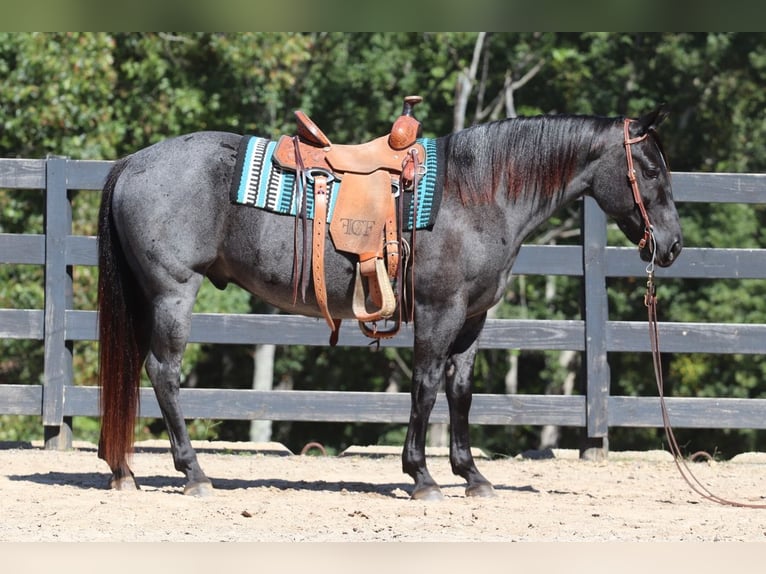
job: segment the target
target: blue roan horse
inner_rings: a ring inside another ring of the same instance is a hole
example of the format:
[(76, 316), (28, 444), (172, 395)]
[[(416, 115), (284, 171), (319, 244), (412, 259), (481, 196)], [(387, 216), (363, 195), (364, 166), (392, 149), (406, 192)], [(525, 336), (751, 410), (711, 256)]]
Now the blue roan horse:
[[(672, 195), (669, 169), (655, 129), (666, 115), (658, 109), (636, 120), (570, 115), (509, 119), (473, 127), (436, 139), (441, 206), (434, 226), (417, 232), (415, 273), (408, 269), (407, 281), (414, 280), (414, 323), (414, 358), (410, 420), (402, 457), (403, 471), (414, 479), (413, 499), (439, 499), (442, 493), (426, 467), (425, 448), (428, 421), (440, 383), (445, 382), (451, 424), (450, 457), (452, 471), (467, 481), (466, 495), (493, 496), (494, 488), (475, 466), (469, 443), (469, 414), (476, 343), (489, 309), (501, 299), (522, 241), (562, 206), (586, 194), (592, 196), (634, 244), (641, 242), (649, 221), (651, 238), (640, 250), (642, 259), (669, 267), (682, 251), (682, 232)], [(186, 475), (186, 494), (211, 494), (213, 486), (203, 471), (192, 448), (179, 402), (180, 366), (189, 335), (193, 305), (204, 276), (220, 289), (232, 282), (289, 313), (322, 317), (311, 289), (305, 300), (293, 298), (294, 221), (291, 217), (231, 204), (229, 195), (240, 134), (201, 132), (161, 141), (116, 162), (106, 181), (99, 219), (99, 268), (100, 371), (102, 424), (99, 454), (112, 469), (111, 487), (120, 489), (137, 487), (126, 457), (132, 450), (140, 370), (145, 365), (168, 429), (175, 468)], [(352, 303), (355, 275), (354, 263), (327, 242), (325, 247), (326, 297), (335, 317), (353, 319)], [(636, 200), (626, 173), (626, 159), (633, 162), (639, 194)]]

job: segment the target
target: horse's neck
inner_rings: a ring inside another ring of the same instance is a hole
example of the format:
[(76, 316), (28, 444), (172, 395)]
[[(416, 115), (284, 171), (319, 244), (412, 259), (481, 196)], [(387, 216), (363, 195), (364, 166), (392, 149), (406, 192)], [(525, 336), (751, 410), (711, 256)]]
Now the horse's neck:
[[(509, 221), (513, 223), (518, 231), (518, 242), (522, 241), (564, 207), (582, 197), (588, 189), (591, 176), (589, 166), (583, 159), (564, 188), (552, 194), (543, 190), (526, 188), (516, 197), (503, 197), (501, 193), (496, 197), (505, 204), (503, 208)], [(519, 212), (524, 213), (523, 217), (519, 217)]]
[(600, 155), (593, 145), (603, 146), (602, 127), (594, 119), (581, 117), (543, 117), (506, 120), (469, 128), (440, 140), (450, 163), (447, 173), (450, 191), (459, 191), (464, 205), (475, 205), (490, 201), (504, 212), (508, 232), (521, 241), (565, 205), (581, 197), (588, 189), (593, 176), (594, 155)]

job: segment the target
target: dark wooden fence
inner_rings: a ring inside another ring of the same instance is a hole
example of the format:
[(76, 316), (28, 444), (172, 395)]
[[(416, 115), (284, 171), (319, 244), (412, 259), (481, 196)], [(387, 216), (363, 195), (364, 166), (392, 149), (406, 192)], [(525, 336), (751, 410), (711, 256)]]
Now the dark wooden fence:
[[(473, 424), (552, 425), (581, 427), (593, 445), (600, 446), (610, 427), (661, 427), (662, 423), (658, 397), (611, 396), (607, 354), (613, 352), (650, 352), (647, 323), (609, 320), (606, 290), (606, 277), (645, 277), (645, 267), (632, 248), (609, 247), (606, 243), (606, 217), (589, 197), (583, 201), (582, 246), (523, 246), (513, 270), (518, 274), (583, 276), (584, 285), (584, 317), (580, 320), (489, 320), (480, 341), (482, 348), (582, 351), (587, 393), (573, 396), (480, 394), (474, 397), (471, 420)], [(0, 234), (0, 264), (36, 264), (45, 268), (45, 300), (44, 309), (0, 309), (0, 337), (40, 340), (44, 343), (44, 379), (41, 385), (0, 384), (0, 414), (42, 416), (47, 448), (66, 448), (71, 442), (71, 416), (98, 416), (98, 388), (73, 385), (73, 341), (96, 340), (96, 312), (73, 309), (72, 267), (97, 264), (95, 237), (72, 235), (71, 190), (99, 190), (112, 162), (53, 159), (0, 159), (0, 189), (42, 190), (45, 195), (45, 234)], [(187, 418), (244, 419), (351, 422), (407, 422), (410, 397), (405, 393), (184, 389), (181, 396)], [(328, 335), (324, 321), (295, 316), (212, 314), (194, 314), (191, 342), (242, 344), (325, 345)], [(732, 353), (761, 354), (766, 348), (766, 324), (717, 324), (701, 322), (660, 324), (662, 351), (682, 353)], [(668, 406), (673, 426), (692, 428), (766, 428), (766, 399), (694, 398), (668, 398)], [(673, 268), (657, 270), (657, 278), (766, 278), (766, 250), (687, 248)], [(677, 202), (738, 203), (766, 203), (766, 174), (728, 174), (674, 173), (674, 191)], [(142, 389), (141, 416), (160, 417), (159, 409), (150, 389)], [(339, 345), (366, 346), (369, 342), (355, 328), (342, 329)], [(432, 422), (447, 422), (446, 400), (440, 395), (433, 413)], [(387, 344), (403, 347), (412, 345), (412, 332), (408, 329)]]

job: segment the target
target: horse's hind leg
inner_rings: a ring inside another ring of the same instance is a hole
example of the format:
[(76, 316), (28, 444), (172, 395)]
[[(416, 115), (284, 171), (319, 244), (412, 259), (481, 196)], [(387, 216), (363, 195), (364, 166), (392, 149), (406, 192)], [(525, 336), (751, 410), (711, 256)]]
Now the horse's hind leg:
[(453, 472), (467, 480), (466, 496), (496, 496), (491, 484), (477, 469), (471, 451), (469, 433), (469, 415), (472, 399), (473, 371), (475, 358), (478, 347), (478, 336), (484, 324), (486, 315), (468, 320), (455, 344), (454, 353), (449, 358), (447, 364), (446, 392), (450, 416), (450, 459)]
[(152, 383), (166, 426), (170, 441), (175, 468), (185, 474), (187, 481), (184, 494), (203, 496), (212, 494), (212, 484), (199, 465), (196, 454), (192, 446), (181, 408), (179, 398), (181, 361), (191, 329), (191, 315), (195, 299), (202, 277), (195, 275), (186, 284), (180, 285), (171, 293), (166, 293), (155, 298), (152, 303), (152, 336), (150, 348), (146, 363), (146, 369)]
[(125, 460), (116, 468), (111, 469), (112, 473), (108, 483), (110, 489), (125, 491), (129, 491), (140, 490), (140, 487), (135, 478), (134, 474), (128, 465), (127, 460)]

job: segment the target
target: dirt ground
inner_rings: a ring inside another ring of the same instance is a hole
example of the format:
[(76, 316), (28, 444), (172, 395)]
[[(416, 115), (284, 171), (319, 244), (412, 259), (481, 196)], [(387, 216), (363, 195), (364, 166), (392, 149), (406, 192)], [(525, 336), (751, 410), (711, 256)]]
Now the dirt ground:
[[(182, 496), (183, 477), (175, 471), (165, 442), (139, 444), (132, 465), (142, 489), (135, 492), (106, 491), (107, 466), (97, 458), (94, 445), (83, 444), (68, 452), (46, 451), (38, 445), (0, 445), (0, 542), (56, 541), (81, 542), (167, 541), (320, 542), (416, 541), (420, 542), (617, 541), (766, 542), (766, 510), (726, 507), (699, 498), (682, 479), (667, 452), (613, 453), (604, 462), (581, 461), (573, 451), (553, 451), (554, 458), (540, 459), (477, 460), (481, 470), (496, 486), (497, 497), (490, 499), (466, 499), (462, 481), (451, 474), (446, 456), (430, 456), (429, 469), (442, 486), (445, 498), (442, 502), (409, 501), (410, 478), (402, 473), (398, 455), (364, 448), (335, 457), (294, 455), (279, 444), (197, 443), (201, 463), (217, 489), (214, 497), (203, 499)], [(766, 505), (766, 453), (746, 453), (726, 462), (693, 463), (692, 469), (701, 482), (719, 496)]]

